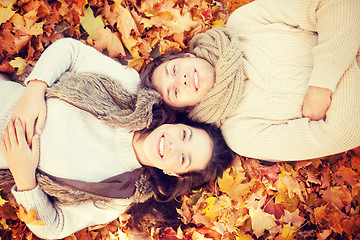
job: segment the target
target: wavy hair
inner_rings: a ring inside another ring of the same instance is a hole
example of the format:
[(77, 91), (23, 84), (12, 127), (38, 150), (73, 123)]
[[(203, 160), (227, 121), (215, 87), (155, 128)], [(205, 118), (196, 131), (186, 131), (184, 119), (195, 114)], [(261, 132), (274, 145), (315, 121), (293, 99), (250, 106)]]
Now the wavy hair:
[(184, 116), (177, 116), (175, 123), (182, 123), (197, 128), (205, 130), (213, 142), (213, 146), (212, 155), (208, 165), (204, 170), (185, 173), (177, 177), (164, 174), (162, 170), (151, 167), (145, 167), (150, 176), (149, 180), (152, 186), (155, 196), (143, 203), (139, 203), (133, 204), (126, 212), (132, 216), (130, 223), (132, 228), (143, 231), (151, 225), (164, 226), (172, 226), (180, 224), (176, 208), (179, 207), (179, 200), (181, 196), (193, 190), (196, 190), (215, 182), (217, 178), (222, 176), (222, 174), (230, 165), (234, 157), (234, 153), (227, 145), (221, 133), (220, 129), (214, 127), (208, 124), (191, 121)]

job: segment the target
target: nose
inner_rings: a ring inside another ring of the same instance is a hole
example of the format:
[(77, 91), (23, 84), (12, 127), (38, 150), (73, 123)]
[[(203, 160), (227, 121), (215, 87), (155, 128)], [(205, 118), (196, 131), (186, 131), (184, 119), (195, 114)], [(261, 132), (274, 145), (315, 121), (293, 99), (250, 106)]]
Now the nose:
[(187, 74), (179, 74), (176, 80), (176, 81), (178, 85), (178, 87), (181, 86), (188, 86), (188, 78)]
[(169, 144), (168, 142), (166, 149), (167, 147), (167, 151), (168, 153), (175, 152), (184, 152), (184, 151), (186, 147), (186, 143), (180, 140), (179, 141), (175, 140), (171, 140), (173, 141), (169, 141)]

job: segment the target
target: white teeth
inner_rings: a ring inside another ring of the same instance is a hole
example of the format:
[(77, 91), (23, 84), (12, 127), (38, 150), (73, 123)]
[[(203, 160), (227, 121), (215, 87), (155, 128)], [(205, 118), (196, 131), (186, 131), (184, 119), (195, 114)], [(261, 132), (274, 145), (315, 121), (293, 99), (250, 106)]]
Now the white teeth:
[(161, 136), (159, 149), (161, 157), (165, 156), (164, 155), (164, 137), (162, 137)]
[(195, 71), (194, 77), (194, 81), (196, 89), (197, 91), (198, 89), (198, 84), (199, 82), (197, 72)]

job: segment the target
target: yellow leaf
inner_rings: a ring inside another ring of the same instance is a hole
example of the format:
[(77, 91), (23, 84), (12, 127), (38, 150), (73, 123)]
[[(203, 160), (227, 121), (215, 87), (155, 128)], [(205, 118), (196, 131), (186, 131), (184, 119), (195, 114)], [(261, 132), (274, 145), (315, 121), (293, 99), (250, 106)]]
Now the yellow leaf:
[(21, 74), (24, 73), (25, 68), (26, 66), (26, 62), (23, 58), (19, 57), (16, 57), (14, 60), (10, 61), (10, 65), (15, 68), (18, 68), (17, 73), (17, 74)]
[(258, 237), (259, 237), (263, 234), (265, 230), (268, 230), (275, 227), (276, 226), (275, 219), (276, 221), (275, 216), (264, 212), (263, 210), (259, 208), (255, 209), (253, 208), (249, 208), (249, 213), (251, 220), (251, 224), (254, 234)]
[(207, 205), (207, 207), (201, 212), (205, 213), (205, 216), (209, 217), (215, 220), (219, 220), (220, 218), (225, 219), (223, 218), (227, 219), (228, 217), (227, 210), (228, 212), (229, 207), (231, 207), (231, 199), (226, 195), (222, 195), (219, 197), (210, 197), (204, 201)]
[(35, 225), (46, 225), (46, 223), (42, 221), (37, 219), (37, 212), (34, 210), (32, 210), (28, 212), (25, 209), (22, 205), (19, 205), (19, 209), (17, 213), (18, 216), (20, 220), (28, 224)]
[(1, 7), (0, 5), (0, 26), (3, 23), (7, 22), (15, 13), (15, 11), (12, 11), (10, 7)]
[(0, 221), (0, 228), (4, 230), (6, 230), (10, 229), (6, 222), (6, 219), (1, 218)]
[(292, 228), (290, 223), (288, 224), (286, 224), (281, 231), (281, 232), (276, 238), (275, 236), (275, 240), (293, 240), (294, 238), (294, 232), (293, 228)]
[(236, 174), (229, 167), (224, 173), (222, 178), (218, 179), (218, 184), (220, 188), (220, 192), (221, 191), (228, 194), (233, 200), (237, 200), (240, 201), (242, 200), (242, 196), (248, 194), (250, 189), (251, 184), (248, 182), (242, 183), (247, 179), (245, 174), (246, 173), (241, 171)]
[(253, 240), (253, 238), (248, 234), (240, 233), (236, 235), (236, 240)]
[(17, 0), (1, 0), (0, 5), (2, 5), (4, 7), (12, 7), (13, 5)]
[(105, 26), (101, 16), (94, 17), (92, 9), (90, 7), (85, 10), (84, 11), (84, 17), (80, 16), (80, 22), (82, 26), (89, 35), (93, 40), (98, 40), (101, 38), (100, 34), (97, 33), (97, 30), (102, 29), (104, 29)]
[(221, 26), (225, 26), (225, 24), (223, 20), (221, 19), (219, 20), (215, 20), (212, 24), (212, 26), (213, 28)]

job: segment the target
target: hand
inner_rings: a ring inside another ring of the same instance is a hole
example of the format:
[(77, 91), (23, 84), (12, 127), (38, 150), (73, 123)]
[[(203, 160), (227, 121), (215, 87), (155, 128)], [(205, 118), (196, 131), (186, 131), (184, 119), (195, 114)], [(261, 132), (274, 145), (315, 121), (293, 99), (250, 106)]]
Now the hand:
[(35, 172), (38, 164), (39, 158), (39, 135), (32, 136), (32, 144), (31, 149), (28, 145), (25, 136), (25, 132), (21, 122), (18, 118), (14, 121), (16, 122), (10, 121), (6, 129), (5, 130), (3, 138), (1, 140), (1, 149), (11, 171), (15, 181), (15, 183), (19, 191), (23, 191), (30, 190), (36, 187), (37, 183), (36, 184)]
[(314, 121), (325, 119), (326, 114), (331, 104), (331, 95), (332, 91), (329, 89), (319, 87), (309, 86), (308, 90), (303, 103), (302, 114), (305, 117), (307, 117)]
[(15, 122), (15, 119), (19, 119), (22, 123), (24, 127), (26, 134), (26, 138), (29, 145), (31, 145), (31, 140), (34, 134), (34, 129), (37, 134), (41, 134), (41, 132), (44, 126), (46, 117), (46, 110), (45, 93), (48, 85), (44, 82), (36, 80), (32, 80), (28, 85), (23, 95), (18, 102), (15, 107), (13, 111), (11, 119)]

